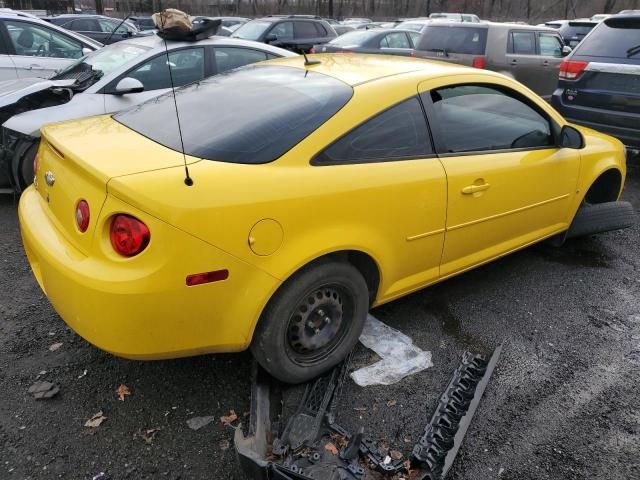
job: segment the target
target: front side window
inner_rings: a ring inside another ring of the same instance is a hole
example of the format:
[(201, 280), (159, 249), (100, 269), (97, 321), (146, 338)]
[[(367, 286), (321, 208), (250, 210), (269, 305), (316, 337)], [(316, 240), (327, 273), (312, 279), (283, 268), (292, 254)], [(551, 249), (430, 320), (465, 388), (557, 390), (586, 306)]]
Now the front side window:
[(217, 73), (220, 73), (249, 64), (255, 63), (261, 61), (267, 60), (267, 55), (263, 52), (256, 50), (246, 48), (234, 47), (215, 47), (215, 56), (217, 69)]
[(480, 85), (461, 85), (434, 90), (430, 93), (436, 118), (447, 153), (475, 152), (513, 149), (550, 147), (554, 145), (553, 137), (549, 120), (514, 94), (492, 87)]
[(283, 22), (274, 26), (269, 33), (275, 35), (278, 40), (289, 40), (293, 39), (293, 22)]
[(55, 58), (66, 58), (71, 59), (83, 57), (82, 45), (79, 41), (46, 27), (26, 22), (10, 20), (5, 20), (5, 24), (12, 42), (16, 55)]
[(412, 48), (410, 44), (406, 35), (402, 31), (397, 33), (392, 33), (388, 34), (384, 37), (380, 43), (380, 48), (405, 48), (407, 49)]
[(540, 56), (558, 57), (562, 57), (563, 51), (563, 46), (561, 40), (557, 36), (548, 34), (540, 34), (539, 38), (540, 50)]
[(509, 53), (525, 55), (536, 55), (536, 36), (534, 32), (511, 32), (510, 37), (510, 44)]
[(171, 68), (171, 72), (175, 86), (181, 86), (204, 78), (204, 48), (190, 48), (169, 53), (169, 63), (166, 54), (161, 54), (144, 63), (134, 70), (124, 75), (136, 79), (144, 85), (145, 91), (152, 90), (171, 88), (171, 78), (169, 72), (169, 65)]
[(423, 111), (418, 98), (412, 98), (386, 110), (357, 127), (327, 148), (314, 158), (313, 164), (339, 164), (376, 162), (419, 158), (431, 155), (433, 152)]

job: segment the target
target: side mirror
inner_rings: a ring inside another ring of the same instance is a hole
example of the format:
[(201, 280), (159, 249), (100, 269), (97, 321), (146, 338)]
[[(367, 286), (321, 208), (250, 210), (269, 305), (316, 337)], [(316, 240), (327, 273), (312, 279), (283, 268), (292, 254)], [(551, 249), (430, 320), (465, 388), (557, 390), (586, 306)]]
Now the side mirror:
[(562, 56), (564, 57), (569, 55), (573, 51), (571, 47), (566, 45), (562, 47)]
[(278, 38), (276, 34), (270, 33), (265, 38), (266, 43), (271, 43), (275, 41), (277, 41)]
[(560, 147), (562, 148), (581, 149), (585, 146), (584, 142), (584, 138), (581, 132), (575, 128), (568, 125), (562, 127), (560, 134)]
[(138, 80), (134, 78), (129, 77), (125, 77), (118, 82), (115, 88), (113, 93), (117, 95), (121, 95), (133, 93), (139, 93), (144, 91), (144, 85)]
[(85, 56), (93, 52), (93, 50), (89, 48), (85, 47), (83, 47), (82, 50), (82, 55)]

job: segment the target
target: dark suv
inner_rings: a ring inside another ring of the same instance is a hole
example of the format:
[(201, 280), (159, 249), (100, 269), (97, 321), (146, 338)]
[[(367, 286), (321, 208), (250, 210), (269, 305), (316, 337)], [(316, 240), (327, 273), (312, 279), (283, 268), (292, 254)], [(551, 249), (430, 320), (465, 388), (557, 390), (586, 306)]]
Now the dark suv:
[(569, 121), (599, 130), (614, 136), (635, 149), (640, 148), (640, 15), (633, 16), (614, 16), (603, 21), (580, 43), (569, 57), (561, 64), (559, 85), (552, 97), (553, 106)]
[(271, 16), (253, 20), (246, 23), (236, 30), (231, 36), (232, 37), (261, 42), (299, 52), (303, 50), (307, 52), (316, 44), (325, 44), (337, 36), (335, 30), (327, 21), (318, 17), (290, 15), (292, 16)]

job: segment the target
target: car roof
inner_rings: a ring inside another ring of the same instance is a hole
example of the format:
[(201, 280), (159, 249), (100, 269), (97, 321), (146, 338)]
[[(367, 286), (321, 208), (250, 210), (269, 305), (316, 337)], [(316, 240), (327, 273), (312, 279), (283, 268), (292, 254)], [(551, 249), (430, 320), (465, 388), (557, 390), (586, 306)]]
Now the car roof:
[(304, 58), (300, 56), (293, 58), (283, 58), (271, 60), (263, 65), (278, 65), (310, 70), (335, 78), (349, 85), (354, 86), (379, 80), (387, 77), (408, 74), (419, 71), (425, 73), (424, 79), (441, 76), (458, 74), (464, 71), (475, 73), (482, 72), (488, 75), (492, 75), (488, 71), (475, 69), (455, 64), (443, 62), (426, 60), (410, 57), (370, 54), (317, 54), (308, 56), (309, 59), (319, 60), (321, 63), (306, 66)]

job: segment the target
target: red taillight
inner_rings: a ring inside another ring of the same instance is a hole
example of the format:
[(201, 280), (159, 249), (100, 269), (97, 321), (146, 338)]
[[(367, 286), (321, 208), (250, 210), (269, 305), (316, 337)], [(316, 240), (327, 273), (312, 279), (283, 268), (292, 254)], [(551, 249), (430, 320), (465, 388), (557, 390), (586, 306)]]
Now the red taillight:
[(215, 271), (193, 274), (186, 277), (186, 286), (192, 286), (219, 281), (225, 280), (229, 277), (229, 273), (227, 269)]
[(485, 69), (486, 65), (486, 57), (474, 57), (472, 64), (472, 67), (480, 69)]
[(579, 61), (564, 60), (560, 65), (559, 78), (563, 80), (577, 80), (582, 74), (585, 70), (589, 64), (589, 62)]
[(37, 174), (39, 165), (39, 155), (37, 152), (36, 154), (33, 161), (33, 166), (34, 178)]
[(110, 235), (111, 244), (116, 252), (123, 256), (129, 257), (137, 255), (145, 249), (149, 243), (150, 237), (150, 232), (148, 228), (144, 223), (132, 216), (123, 214), (114, 216), (111, 222)]
[(75, 217), (77, 226), (80, 232), (85, 233), (89, 225), (90, 219), (90, 211), (88, 203), (84, 200), (80, 200), (76, 206)]

